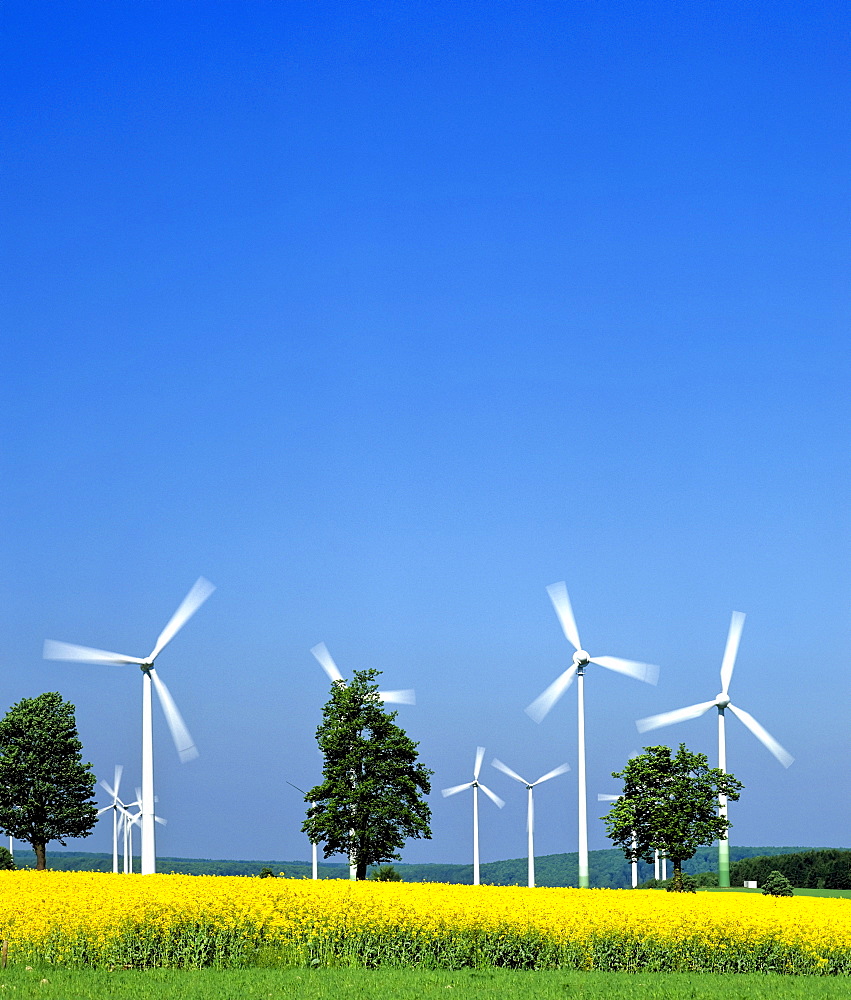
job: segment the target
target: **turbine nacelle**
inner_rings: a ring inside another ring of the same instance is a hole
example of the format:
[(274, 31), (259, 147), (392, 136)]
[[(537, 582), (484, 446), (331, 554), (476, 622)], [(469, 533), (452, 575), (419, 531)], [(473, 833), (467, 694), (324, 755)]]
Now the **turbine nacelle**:
[(730, 704), (731, 699), (728, 694), (722, 692), (718, 694), (715, 700), (715, 705), (721, 710), (727, 708)]
[(590, 655), (583, 649), (578, 649), (573, 655), (573, 662), (576, 667), (583, 667), (589, 664), (591, 661)]

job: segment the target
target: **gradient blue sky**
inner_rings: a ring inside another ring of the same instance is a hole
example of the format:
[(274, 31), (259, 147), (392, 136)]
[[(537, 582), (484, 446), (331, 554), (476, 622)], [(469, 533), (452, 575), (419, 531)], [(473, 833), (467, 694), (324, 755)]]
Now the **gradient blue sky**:
[[(477, 743), (532, 779), (576, 754), (574, 689), (539, 727), (522, 710), (570, 661), (545, 586), (566, 579), (586, 646), (662, 665), (657, 689), (596, 668), (587, 683), (590, 814), (633, 749), (667, 739), (715, 755), (712, 716), (642, 739), (634, 719), (713, 697), (731, 610), (748, 612), (732, 693), (797, 757), (787, 772), (732, 718), (728, 764), (747, 789), (731, 811), (733, 843), (851, 846), (849, 839), (849, 348), (851, 13), (846, 3), (64, 2), (6, 0), (2, 7), (2, 395), (0, 603), (4, 705), (52, 689), (75, 702), (82, 739), (100, 778), (123, 762), (128, 787), (139, 781), (141, 679), (136, 671), (42, 661), (45, 637), (143, 655), (198, 574), (219, 588), (158, 662), (202, 753), (181, 767), (158, 709), (155, 719), (161, 855), (307, 859), (300, 800), (284, 781), (309, 787), (321, 774), (313, 735), (328, 686), (308, 648), (324, 640), (342, 669), (378, 667), (386, 687), (416, 687), (419, 701), (399, 716), (434, 771), (433, 842), (411, 842), (405, 861), (470, 861), (470, 800), (440, 798), (439, 789), (468, 779)], [(502, 813), (482, 803), (482, 859), (524, 855), (524, 790), (488, 766), (483, 779), (509, 802)], [(576, 849), (575, 771), (543, 787), (537, 800), (539, 854)], [(80, 848), (108, 850), (112, 834), (106, 821)], [(610, 846), (595, 819), (590, 847)]]

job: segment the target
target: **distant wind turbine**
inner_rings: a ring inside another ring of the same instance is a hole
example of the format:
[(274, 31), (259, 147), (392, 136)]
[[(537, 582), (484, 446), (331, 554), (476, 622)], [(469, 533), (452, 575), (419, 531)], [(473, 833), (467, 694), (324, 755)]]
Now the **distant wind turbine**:
[(593, 657), (582, 648), (568, 593), (564, 581), (546, 587), (558, 617), (565, 636), (574, 648), (573, 663), (540, 696), (527, 707), (526, 711), (534, 721), (540, 723), (577, 677), (578, 719), (578, 819), (579, 835), (578, 850), (579, 886), (585, 888), (589, 887), (587, 800), (585, 746), (584, 687), (584, 671), (590, 662), (648, 683), (656, 684), (659, 670), (658, 666), (611, 656), (601, 656)]
[[(634, 855), (631, 861), (631, 878), (632, 888), (636, 888), (638, 884), (638, 861), (636, 856)], [(618, 800), (622, 796), (598, 793), (597, 798), (599, 802), (613, 802)], [(633, 852), (637, 846), (635, 834), (633, 832), (632, 841)]]
[(111, 810), (113, 814), (113, 873), (118, 873), (118, 848), (119, 818), (121, 811), (126, 811), (126, 807), (119, 797), (119, 790), (120, 782), (123, 771), (123, 765), (118, 764), (115, 768), (114, 777), (114, 784), (111, 788), (104, 780), (99, 783), (112, 798), (112, 803), (98, 811), (98, 815)]
[(151, 686), (155, 686), (175, 745), (182, 763), (198, 757), (197, 748), (165, 684), (159, 677), (154, 667), (155, 660), (163, 650), (216, 588), (203, 577), (198, 579), (179, 607), (160, 634), (151, 653), (143, 659), (93, 648), (51, 640), (45, 640), (43, 656), (47, 659), (114, 665), (138, 665), (143, 673), (142, 738), (142, 802), (141, 811), (142, 833), (141, 862), (142, 874), (153, 874), (156, 870), (156, 854), (154, 820), (154, 800), (152, 702)]
[[(318, 880), (318, 844), (311, 841), (312, 851), (312, 880)], [(295, 786), (292, 782), (286, 781), (289, 785), (298, 791), (307, 799), (307, 793), (298, 786)], [(312, 809), (314, 804), (313, 802), (308, 802)]]
[(504, 801), (478, 780), (485, 751), (484, 747), (477, 747), (472, 781), (441, 790), (443, 797), (449, 797), (469, 788), (473, 789), (473, 885), (480, 885), (479, 842), (478, 803), (478, 792), (479, 788), (500, 808), (504, 808)]
[(525, 786), (527, 790), (527, 825), (528, 847), (528, 887), (535, 887), (534, 821), (534, 809), (533, 788), (538, 785), (569, 770), (569, 764), (565, 763), (548, 772), (534, 782), (529, 782), (498, 759), (494, 758), (491, 765)]
[[(725, 726), (725, 710), (729, 708), (783, 766), (788, 768), (794, 759), (757, 721), (752, 715), (732, 704), (728, 694), (746, 614), (733, 611), (720, 672), (721, 682), (721, 692), (712, 700), (638, 720), (636, 725), (640, 733), (699, 717), (714, 707), (718, 709), (718, 768), (727, 774)], [(729, 841), (726, 833), (719, 841), (719, 887), (729, 887)], [(719, 816), (727, 818), (727, 796), (719, 794)]]

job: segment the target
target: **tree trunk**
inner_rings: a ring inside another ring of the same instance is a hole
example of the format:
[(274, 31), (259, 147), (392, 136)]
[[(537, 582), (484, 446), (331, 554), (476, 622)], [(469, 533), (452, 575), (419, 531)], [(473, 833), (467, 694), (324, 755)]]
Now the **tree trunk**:
[(45, 843), (40, 843), (36, 842), (32, 844), (36, 857), (36, 870), (47, 870), (46, 859)]
[(672, 884), (672, 890), (678, 892), (683, 892), (683, 883), (682, 878), (683, 874), (682, 869), (682, 863), (681, 859), (675, 858), (673, 859), (673, 866), (674, 870)]
[(367, 864), (365, 860), (363, 861), (358, 860), (356, 867), (356, 880), (365, 880), (367, 876)]

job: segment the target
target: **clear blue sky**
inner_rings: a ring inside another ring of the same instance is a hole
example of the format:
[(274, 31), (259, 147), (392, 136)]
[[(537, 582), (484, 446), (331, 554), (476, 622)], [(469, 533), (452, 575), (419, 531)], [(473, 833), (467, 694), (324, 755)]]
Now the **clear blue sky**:
[[(596, 668), (587, 680), (590, 814), (631, 751), (664, 739), (715, 755), (713, 716), (639, 738), (634, 719), (713, 697), (731, 610), (748, 613), (732, 692), (797, 758), (787, 772), (732, 718), (728, 764), (747, 789), (731, 811), (733, 843), (850, 846), (849, 347), (851, 16), (847, 3), (613, 3), (5, 2), (1, 13), (3, 78), (0, 620), (3, 705), (52, 689), (75, 702), (82, 739), (99, 778), (123, 762), (128, 787), (139, 781), (141, 679), (137, 671), (42, 661), (42, 641), (49, 637), (143, 656), (198, 574), (219, 589), (158, 661), (202, 754), (180, 766), (158, 710), (155, 719), (161, 855), (307, 859), (300, 801), (285, 780), (307, 787), (320, 777), (314, 734), (328, 685), (308, 648), (324, 640), (342, 669), (378, 667), (387, 687), (416, 687), (419, 703), (399, 715), (434, 773), (434, 841), (410, 843), (405, 861), (469, 861), (470, 799), (441, 799), (439, 789), (468, 779), (477, 743), (532, 779), (567, 759), (575, 771), (542, 787), (538, 800), (539, 853), (576, 850), (576, 690), (538, 727), (522, 710), (570, 661), (545, 585), (566, 579), (586, 646), (662, 666), (657, 689)], [(509, 803), (501, 813), (482, 803), (482, 859), (524, 855), (524, 790), (487, 765), (484, 780)], [(107, 823), (79, 847), (108, 850)], [(595, 819), (590, 847), (609, 846)]]

